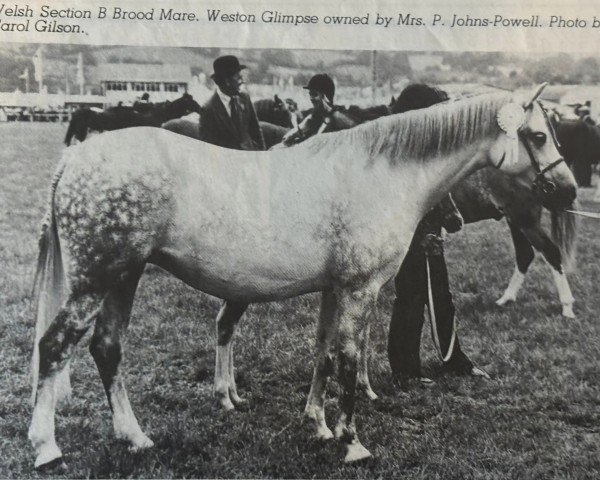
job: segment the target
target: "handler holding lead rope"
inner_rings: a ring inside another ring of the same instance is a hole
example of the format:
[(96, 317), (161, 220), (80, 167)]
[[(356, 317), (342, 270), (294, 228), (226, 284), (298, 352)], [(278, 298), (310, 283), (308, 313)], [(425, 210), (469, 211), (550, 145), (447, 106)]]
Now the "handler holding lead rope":
[[(486, 376), (485, 372), (476, 367), (462, 351), (456, 334), (455, 309), (450, 288), (443, 246), (442, 227), (449, 233), (457, 232), (462, 226), (462, 217), (449, 194), (438, 205), (428, 212), (418, 225), (410, 246), (395, 280), (396, 298), (394, 302), (388, 341), (388, 356), (394, 378), (402, 383), (411, 378), (420, 378), (422, 383), (431, 383), (431, 380), (422, 376), (420, 357), (421, 334), (424, 320), (425, 305), (429, 312), (432, 337), (440, 358), (446, 367), (454, 371)], [(405, 88), (397, 99), (395, 113), (401, 113), (417, 109), (426, 108), (449, 99), (448, 95), (443, 91), (423, 84), (413, 84)]]

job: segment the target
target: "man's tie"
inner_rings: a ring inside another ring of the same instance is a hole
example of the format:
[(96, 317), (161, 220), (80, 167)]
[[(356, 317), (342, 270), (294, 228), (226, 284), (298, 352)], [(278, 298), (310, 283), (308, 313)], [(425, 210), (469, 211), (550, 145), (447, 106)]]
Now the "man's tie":
[(232, 96), (230, 101), (231, 115), (232, 121), (235, 128), (239, 136), (241, 133), (241, 117), (240, 106), (238, 102), (238, 96)]

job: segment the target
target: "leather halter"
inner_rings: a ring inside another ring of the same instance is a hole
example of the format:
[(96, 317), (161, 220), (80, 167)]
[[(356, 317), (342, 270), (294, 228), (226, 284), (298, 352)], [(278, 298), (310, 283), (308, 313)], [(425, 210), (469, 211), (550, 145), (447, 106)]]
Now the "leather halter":
[[(562, 157), (543, 168), (542, 168), (533, 153), (529, 140), (523, 132), (519, 130), (518, 135), (519, 140), (523, 143), (527, 152), (532, 166), (536, 174), (532, 184), (534, 191), (539, 191), (546, 195), (553, 194), (556, 190), (556, 184), (552, 181), (546, 178), (544, 174), (556, 167), (566, 160)], [(542, 112), (551, 137), (557, 150), (559, 150), (560, 146), (554, 129), (541, 103), (536, 101)], [(504, 162), (506, 157), (506, 153), (504, 153), (500, 161), (496, 166), (498, 170)], [(533, 103), (528, 107), (533, 109)]]

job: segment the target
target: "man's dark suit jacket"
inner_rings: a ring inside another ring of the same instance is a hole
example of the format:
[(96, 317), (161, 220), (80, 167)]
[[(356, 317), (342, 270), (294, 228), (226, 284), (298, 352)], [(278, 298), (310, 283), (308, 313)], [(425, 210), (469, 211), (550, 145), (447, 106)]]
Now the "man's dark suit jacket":
[(238, 98), (241, 119), (240, 132), (235, 126), (226, 108), (216, 92), (201, 109), (200, 126), (199, 136), (201, 140), (222, 147), (241, 150), (265, 150), (265, 144), (254, 107), (248, 95), (241, 92)]

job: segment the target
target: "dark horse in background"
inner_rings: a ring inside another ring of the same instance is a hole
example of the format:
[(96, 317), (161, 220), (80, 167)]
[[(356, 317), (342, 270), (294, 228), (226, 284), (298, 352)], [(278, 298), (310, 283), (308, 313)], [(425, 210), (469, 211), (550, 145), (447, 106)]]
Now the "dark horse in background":
[[(276, 94), (273, 99), (262, 99), (253, 103), (255, 107), (267, 149), (281, 142), (283, 137), (292, 127), (292, 118), (296, 115), (296, 122), (301, 121), (304, 113), (309, 114), (313, 111), (298, 112), (297, 103), (290, 99), (286, 99), (284, 103)], [(347, 108), (343, 107), (336, 107), (333, 125), (326, 131), (332, 131), (346, 129), (391, 113), (391, 104), (364, 108), (353, 105)], [(176, 119), (165, 122), (162, 127), (173, 132), (199, 140), (199, 124), (201, 118), (198, 122), (187, 119)]]
[(85, 140), (89, 131), (95, 131), (102, 132), (138, 126), (148, 126), (159, 127), (167, 121), (176, 118), (195, 112), (200, 113), (200, 106), (191, 95), (184, 92), (183, 96), (173, 101), (145, 105), (144, 111), (137, 110), (133, 107), (118, 106), (109, 108), (100, 112), (85, 108), (80, 109), (73, 112), (64, 141), (66, 145), (70, 146), (73, 136), (80, 142)]
[[(265, 141), (268, 148), (280, 142), (282, 137), (287, 131), (295, 126), (302, 118), (296, 102), (291, 99), (282, 100), (277, 94), (273, 97), (254, 101), (254, 106)], [(199, 131), (201, 119), (197, 122), (193, 120), (176, 118), (165, 122), (162, 127), (175, 133), (197, 139), (199, 139)]]
[(571, 168), (576, 179), (578, 186), (583, 187), (591, 187), (592, 171), (593, 166), (600, 162), (600, 128), (596, 125), (580, 120), (561, 120), (555, 123), (555, 128), (567, 163)]

